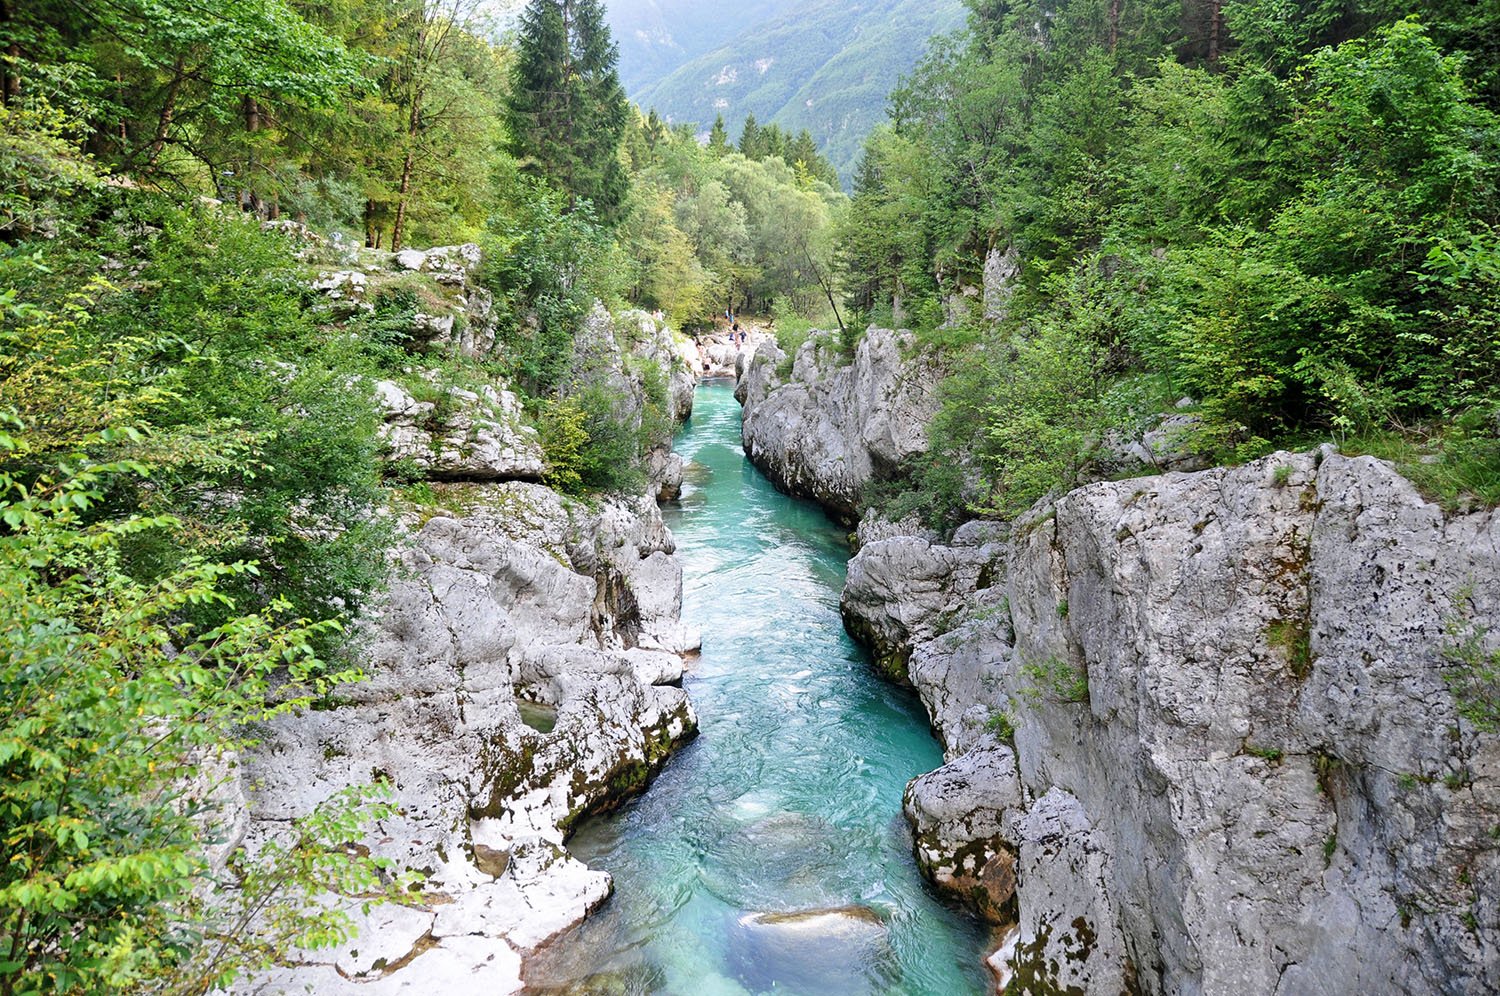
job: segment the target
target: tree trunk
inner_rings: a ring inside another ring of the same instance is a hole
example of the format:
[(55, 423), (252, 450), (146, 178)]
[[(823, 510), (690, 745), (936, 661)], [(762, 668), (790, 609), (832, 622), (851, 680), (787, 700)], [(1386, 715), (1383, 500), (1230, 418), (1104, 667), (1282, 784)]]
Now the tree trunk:
[(1209, 43), (1207, 60), (1210, 65), (1217, 64), (1220, 54), (1220, 39), (1222, 4), (1222, 0), (1211, 0), (1210, 7)]
[[(398, 190), (398, 203), (392, 229), (391, 252), (399, 252), (403, 243), (405, 224), (414, 168), (417, 138), (421, 130), (423, 98), (424, 94), (421, 79), (422, 68), (419, 62), (412, 65), (413, 77), (411, 81), (410, 102), (407, 133), (407, 143)], [(418, 32), (416, 49), (420, 56), (425, 47), (427, 38), (425, 26)]]
[[(128, 131), (127, 122), (123, 115), (118, 123), (118, 135), (120, 143), (120, 150), (122, 155), (128, 151)], [(125, 87), (122, 73), (117, 72), (115, 78), (117, 98), (122, 109), (126, 106), (124, 98)]]
[[(242, 206), (258, 217), (262, 212), (262, 202), (255, 190), (255, 175), (257, 167), (253, 138), (247, 147), (244, 182), (246, 191), (246, 203)], [(253, 97), (246, 95), (242, 100), (242, 110), (246, 134), (253, 136), (262, 128), (262, 113), (257, 102)]]
[(404, 160), (398, 193), (398, 202), (392, 229), (391, 252), (401, 251), (409, 195), (414, 164), (414, 151), (409, 147)]
[(185, 79), (185, 59), (180, 55), (174, 63), (172, 79), (167, 90), (162, 108), (159, 114), (157, 127), (150, 148), (150, 153), (147, 164), (148, 168), (154, 166), (163, 151), (174, 119), (176, 103)]
[(1121, 15), (1121, 0), (1111, 0), (1109, 11), (1110, 32), (1109, 37), (1109, 49), (1112, 54), (1117, 50), (1119, 38), (1119, 30)]
[(364, 213), (365, 247), (373, 249), (377, 247), (377, 228), (375, 222), (375, 203), (372, 198), (365, 201)]
[(812, 257), (806, 242), (802, 242), (801, 248), (819, 285), (824, 291), (839, 326), (840, 332), (846, 335), (847, 331), (833, 294), (831, 281), (825, 278), (820, 268)]
[(578, 143), (573, 102), (573, 88), (566, 83), (572, 80), (574, 72), (572, 60), (574, 22), (572, 0), (563, 0), (564, 29), (564, 100), (563, 143), (566, 149), (566, 186), (570, 213), (576, 210), (577, 202), (575, 169)]

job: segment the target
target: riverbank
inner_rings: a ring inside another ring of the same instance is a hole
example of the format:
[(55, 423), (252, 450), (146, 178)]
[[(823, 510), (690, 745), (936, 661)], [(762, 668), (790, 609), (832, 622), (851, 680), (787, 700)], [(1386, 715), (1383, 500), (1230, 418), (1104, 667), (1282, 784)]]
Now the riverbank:
[(870, 680), (868, 659), (841, 629), (838, 604), (848, 553), (846, 532), (811, 503), (786, 497), (745, 461), (739, 438), (740, 412), (727, 382), (700, 386), (693, 417), (676, 446), (689, 465), (681, 505), (665, 512), (684, 571), (684, 621), (703, 632), (702, 652), (683, 682), (700, 715), (700, 732), (645, 794), (617, 815), (585, 824), (569, 844), (575, 856), (614, 875), (617, 893), (596, 915), (529, 961), (526, 974), (532, 992), (598, 991), (744, 994), (769, 988), (812, 996), (889, 993), (934, 996), (983, 992), (983, 929), (971, 918), (932, 897), (910, 859), (911, 837), (899, 809), (907, 780), (942, 760), (918, 703), (908, 693)]

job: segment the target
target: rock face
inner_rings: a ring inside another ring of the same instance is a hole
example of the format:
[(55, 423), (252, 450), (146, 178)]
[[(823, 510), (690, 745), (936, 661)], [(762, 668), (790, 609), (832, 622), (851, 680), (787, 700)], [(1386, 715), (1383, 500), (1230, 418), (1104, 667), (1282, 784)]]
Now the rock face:
[[(609, 876), (572, 860), (562, 844), (578, 820), (639, 790), (696, 722), (682, 688), (683, 651), (696, 641), (676, 621), (682, 580), (654, 502), (606, 503), (593, 512), (535, 484), (511, 483), (471, 489), (463, 516), (436, 515), (412, 533), (381, 612), (370, 622), (368, 679), (342, 691), (338, 706), (275, 722), (245, 764), (254, 832), (270, 834), (341, 788), (381, 777), (391, 780), (402, 815), (384, 823), (367, 847), (402, 866), (427, 872), (420, 899), (409, 906), (378, 909), (360, 937), (341, 951), (308, 953), (306, 963), (259, 980), (271, 992), (393, 992), (450, 978), (458, 991), (510, 992), (519, 986), (519, 956), (575, 923), (610, 894)], [(556, 726), (544, 734), (524, 724), (518, 704), (537, 703), (556, 709)]]
[(407, 336), (412, 348), (457, 350), (467, 357), (486, 358), (495, 350), (497, 327), (492, 293), (477, 280), (482, 253), (478, 245), (466, 244), (422, 250), (408, 249), (395, 253), (334, 244), (321, 251), (327, 263), (311, 287), (324, 294), (333, 315), (338, 318), (374, 312), (384, 300), (409, 308)]
[(926, 426), (935, 413), (938, 371), (911, 352), (915, 344), (910, 334), (872, 328), (864, 334), (851, 360), (842, 354), (837, 333), (814, 332), (799, 350), (785, 379), (778, 369), (786, 357), (774, 343), (764, 342), (746, 364), (737, 393), (744, 406), (744, 446), (750, 460), (786, 492), (818, 500), (837, 518), (850, 522), (858, 517), (863, 491), (872, 480), (893, 474), (904, 461), (927, 450)]
[(519, 400), (510, 392), (487, 386), (476, 392), (454, 387), (433, 387), (436, 401), (421, 401), (393, 380), (375, 383), (376, 398), (386, 419), (381, 431), (389, 461), (410, 466), (430, 479), (479, 481), (538, 480), (545, 471), (545, 459), (536, 430), (524, 424)]
[(683, 461), (671, 452), (671, 429), (690, 417), (697, 380), (692, 368), (692, 342), (677, 336), (665, 323), (642, 311), (627, 312), (616, 319), (597, 303), (575, 340), (572, 375), (568, 391), (579, 391), (603, 385), (612, 393), (616, 419), (635, 433), (645, 428), (657, 439), (645, 457), (652, 492), (661, 500), (675, 500), (681, 492)]
[(1089, 485), (1035, 510), (1008, 530), (971, 524), (945, 545), (924, 537), (889, 537), (864, 545), (852, 565), (843, 607), (852, 627), (885, 654), (901, 655), (946, 745), (949, 765), (912, 783), (906, 801), (921, 864), (938, 883), (995, 906), (1014, 866), (1016, 925), (996, 959), (998, 977), (1026, 992), (1149, 993), (1488, 993), (1500, 986), (1500, 736), (1477, 729), (1459, 710), (1495, 688), (1461, 690), (1455, 645), (1490, 651), (1500, 616), (1500, 513), (1447, 517), (1385, 463), (1329, 453), (1274, 456), (1247, 466)]
[[(468, 392), (424, 380), (410, 390), (392, 381), (376, 384), (390, 457), (429, 480), (437, 505), (404, 509), (391, 583), (375, 611), (361, 621), (357, 648), (367, 676), (316, 710), (279, 718), (262, 729), (229, 788), (250, 849), (289, 834), (291, 825), (342, 789), (385, 781), (398, 811), (355, 844), (425, 878), (406, 903), (359, 912), (359, 897), (319, 897), (355, 916), (359, 934), (340, 949), (303, 952), (293, 963), (245, 981), (235, 991), (262, 994), (512, 993), (520, 990), (521, 957), (586, 916), (610, 895), (611, 877), (570, 857), (564, 843), (579, 821), (638, 793), (697, 724), (680, 680), (698, 637), (681, 624), (682, 577), (673, 539), (652, 496), (572, 501), (539, 484), (546, 466), (536, 432), (522, 423), (519, 401), (499, 384)], [(578, 339), (574, 362), (580, 382), (607, 383), (619, 393), (621, 418), (639, 428), (655, 403), (664, 434), (691, 411), (693, 379), (671, 330), (641, 314), (613, 319), (600, 307)], [(439, 288), (467, 287), (478, 253), (461, 248), (398, 253), (391, 264)], [(666, 437), (652, 456), (653, 493), (681, 469)], [(371, 281), (343, 275), (328, 293), (362, 292)]]

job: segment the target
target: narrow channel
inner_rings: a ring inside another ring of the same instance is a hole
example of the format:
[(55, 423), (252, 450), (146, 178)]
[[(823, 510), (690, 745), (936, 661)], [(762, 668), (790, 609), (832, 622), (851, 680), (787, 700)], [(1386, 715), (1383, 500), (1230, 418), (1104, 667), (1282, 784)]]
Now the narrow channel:
[(667, 511), (686, 573), (684, 619), (703, 631), (703, 653), (686, 680), (702, 729), (646, 794), (616, 815), (587, 824), (569, 845), (578, 858), (613, 874), (617, 893), (601, 911), (528, 965), (529, 992), (743, 996), (747, 994), (959, 996), (984, 991), (981, 928), (927, 892), (910, 857), (910, 839), (899, 809), (905, 784), (943, 759), (917, 701), (876, 678), (862, 652), (845, 634), (837, 610), (848, 554), (846, 536), (814, 505), (779, 494), (745, 459), (740, 442), (740, 411), (728, 384), (700, 386), (693, 417), (676, 444), (691, 469), (680, 507)]

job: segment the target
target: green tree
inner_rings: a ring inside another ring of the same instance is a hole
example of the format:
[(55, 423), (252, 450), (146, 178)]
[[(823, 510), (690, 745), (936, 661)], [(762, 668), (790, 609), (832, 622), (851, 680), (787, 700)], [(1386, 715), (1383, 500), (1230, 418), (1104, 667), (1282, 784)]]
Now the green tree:
[[(220, 589), (222, 579), (255, 573), (255, 566), (192, 560), (148, 583), (120, 572), (121, 548), (143, 533), (182, 528), (170, 515), (88, 522), (115, 478), (143, 476), (148, 468), (133, 462), (99, 463), (78, 450), (23, 485), (8, 469), (30, 446), (24, 424), (10, 412), (0, 412), (0, 656), (0, 843), (8, 857), (0, 869), (0, 992), (11, 994), (151, 991), (188, 994), (225, 984), (298, 946), (327, 947), (347, 939), (353, 926), (346, 907), (311, 903), (312, 896), (364, 894), (366, 905), (396, 894), (400, 886), (382, 883), (383, 862), (347, 855), (338, 846), (390, 809), (368, 792), (348, 794), (301, 823), (291, 843), (236, 857), (238, 887), (207, 858), (233, 820), (211, 771), (229, 771), (227, 754), (243, 742), (245, 724), (300, 708), (356, 675), (327, 669), (312, 647), (332, 624), (297, 619), (281, 601), (259, 614), (240, 614)], [(222, 624), (201, 629), (182, 622), (185, 610), (210, 601), (227, 609)], [(112, 446), (133, 433), (111, 429), (80, 441), (86, 446)], [(278, 924), (279, 936), (245, 937), (251, 921)]]
[(740, 153), (748, 159), (757, 160), (764, 158), (766, 151), (765, 143), (761, 128), (753, 114), (748, 114), (745, 120), (737, 147)]
[(716, 157), (721, 157), (727, 153), (729, 149), (728, 134), (723, 115), (718, 114), (710, 132), (708, 147), (709, 151)]
[(531, 0), (521, 18), (512, 88), (506, 105), (512, 151), (529, 173), (555, 183), (568, 194), (570, 209), (576, 209), (581, 200), (590, 201), (601, 218), (612, 221), (619, 217), (629, 183), (618, 152), (628, 121), (628, 110), (617, 74), (618, 53), (606, 25), (601, 0)]

